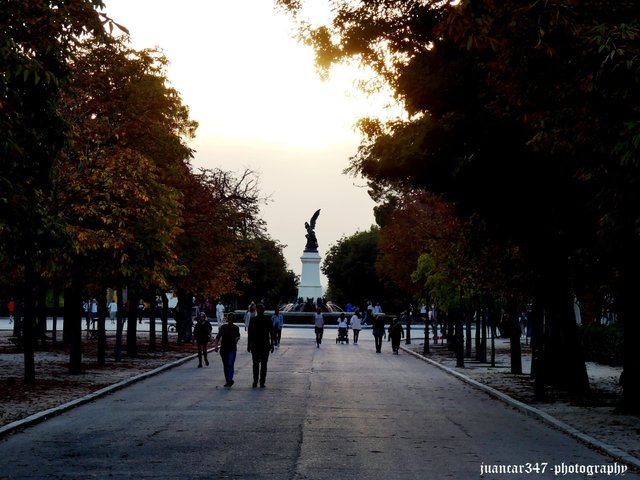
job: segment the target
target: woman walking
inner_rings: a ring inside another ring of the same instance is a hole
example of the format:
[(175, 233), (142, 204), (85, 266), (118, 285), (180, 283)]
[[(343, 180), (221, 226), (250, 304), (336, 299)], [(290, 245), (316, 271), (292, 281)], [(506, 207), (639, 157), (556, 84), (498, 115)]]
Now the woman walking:
[(351, 318), (351, 327), (353, 334), (353, 343), (354, 345), (358, 343), (359, 334), (361, 329), (362, 316), (359, 310), (357, 308)]

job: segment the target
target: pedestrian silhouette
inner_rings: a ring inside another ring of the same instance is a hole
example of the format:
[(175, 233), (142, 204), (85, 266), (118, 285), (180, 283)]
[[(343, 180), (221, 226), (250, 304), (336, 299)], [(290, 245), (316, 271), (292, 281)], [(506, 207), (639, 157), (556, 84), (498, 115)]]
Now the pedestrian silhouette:
[(250, 319), (248, 330), (248, 343), (247, 350), (252, 354), (253, 370), (253, 382), (252, 387), (256, 388), (259, 380), (261, 389), (265, 387), (269, 354), (274, 351), (274, 339), (272, 322), (264, 313), (265, 308), (263, 304), (258, 304), (256, 308), (257, 315)]

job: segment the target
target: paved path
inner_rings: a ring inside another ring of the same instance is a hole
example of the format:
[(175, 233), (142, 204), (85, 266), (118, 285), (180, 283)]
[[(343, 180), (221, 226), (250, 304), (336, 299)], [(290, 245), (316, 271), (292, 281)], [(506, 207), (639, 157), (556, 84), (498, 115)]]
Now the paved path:
[[(335, 330), (327, 330), (322, 348), (315, 348), (310, 329), (286, 329), (281, 347), (270, 357), (266, 389), (251, 389), (251, 364), (243, 338), (237, 364), (236, 385), (225, 390), (220, 359), (213, 353), (210, 368), (197, 369), (191, 361), (0, 440), (1, 478), (58, 479), (112, 478), (199, 479), (233, 478), (242, 479), (414, 479), (607, 478), (611, 476), (582, 474), (554, 475), (551, 469), (564, 465), (583, 470), (594, 465), (616, 467), (615, 461), (594, 451), (565, 434), (523, 414), (450, 375), (409, 355), (391, 355), (388, 342), (383, 346), (383, 354), (375, 354), (370, 332), (365, 332), (359, 345), (335, 345)], [(523, 473), (482, 474), (480, 468), (491, 469), (499, 465), (522, 466)], [(531, 467), (547, 465), (545, 473), (524, 473), (529, 463)], [(623, 478), (640, 478), (629, 471)]]

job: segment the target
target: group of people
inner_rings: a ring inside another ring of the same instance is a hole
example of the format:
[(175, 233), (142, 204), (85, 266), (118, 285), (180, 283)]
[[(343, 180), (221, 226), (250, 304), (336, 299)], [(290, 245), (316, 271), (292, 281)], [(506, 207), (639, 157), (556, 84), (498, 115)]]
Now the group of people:
[[(252, 302), (244, 317), (245, 330), (247, 334), (247, 351), (252, 354), (253, 372), (253, 388), (266, 386), (267, 367), (269, 356), (280, 343), (283, 320), (278, 308), (270, 319), (265, 314), (265, 307), (261, 304), (256, 304)], [(234, 366), (237, 353), (237, 345), (240, 339), (240, 329), (235, 323), (235, 313), (229, 313), (220, 325), (220, 315), (217, 319), (219, 327), (213, 342), (214, 351), (220, 352), (225, 380), (225, 387), (231, 387), (234, 383)], [(207, 367), (209, 364), (207, 355), (208, 345), (212, 338), (212, 328), (206, 317), (206, 313), (202, 311), (194, 328), (194, 335), (198, 349), (198, 368), (202, 368), (203, 359)], [(221, 311), (224, 319), (224, 310)], [(216, 313), (220, 313), (217, 308)]]
[[(280, 344), (284, 320), (278, 306), (270, 319), (265, 313), (265, 305), (252, 302), (244, 315), (244, 327), (247, 334), (247, 351), (252, 354), (253, 388), (265, 388), (269, 356)], [(235, 323), (235, 313), (229, 313), (224, 321), (224, 308), (221, 313), (217, 308), (218, 330), (216, 336), (212, 340), (212, 327), (206, 316), (206, 312), (201, 312), (193, 332), (198, 348), (198, 368), (209, 364), (207, 355), (209, 343), (213, 340), (214, 350), (220, 353), (222, 361), (226, 387), (231, 387), (234, 383), (234, 365), (237, 353), (237, 345), (240, 339), (240, 329)], [(347, 335), (349, 327), (353, 333), (353, 343), (358, 344), (359, 335), (364, 323), (362, 313), (357, 308), (348, 322), (345, 313), (341, 314), (338, 320), (339, 333)], [(376, 352), (381, 353), (383, 339), (387, 337), (384, 315), (372, 315), (371, 320)], [(388, 330), (388, 338), (391, 343), (393, 353), (398, 354), (401, 339), (405, 337), (401, 321), (394, 319)], [(321, 309), (317, 307), (314, 317), (314, 326), (316, 345), (319, 349), (322, 342), (325, 324)]]
[[(341, 313), (338, 319), (338, 332), (339, 338), (347, 338), (349, 326), (353, 335), (353, 344), (357, 346), (360, 332), (365, 324), (365, 319), (359, 309), (356, 309), (348, 322), (345, 313)], [(385, 320), (383, 315), (371, 315), (370, 317), (376, 352), (381, 354), (383, 338), (387, 338), (387, 333), (385, 325)], [(392, 345), (393, 353), (397, 355), (399, 352), (400, 341), (404, 336), (404, 330), (400, 321), (396, 318), (389, 327), (388, 338)], [(314, 317), (314, 325), (316, 340), (316, 345), (319, 349), (322, 342), (324, 327), (324, 319), (320, 308), (317, 308)]]

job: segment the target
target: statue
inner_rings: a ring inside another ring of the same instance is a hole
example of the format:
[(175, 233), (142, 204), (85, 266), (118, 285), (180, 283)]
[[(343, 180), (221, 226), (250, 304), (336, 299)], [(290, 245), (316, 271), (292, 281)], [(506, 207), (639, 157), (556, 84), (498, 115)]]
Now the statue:
[(317, 239), (315, 233), (315, 229), (316, 221), (320, 213), (320, 209), (318, 209), (313, 215), (309, 222), (305, 222), (305, 227), (307, 231), (306, 237), (307, 241), (304, 251), (317, 252), (318, 246)]

